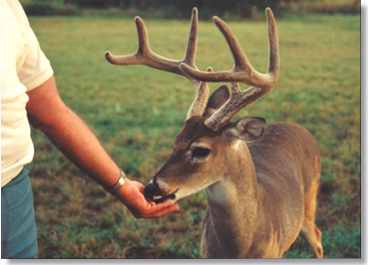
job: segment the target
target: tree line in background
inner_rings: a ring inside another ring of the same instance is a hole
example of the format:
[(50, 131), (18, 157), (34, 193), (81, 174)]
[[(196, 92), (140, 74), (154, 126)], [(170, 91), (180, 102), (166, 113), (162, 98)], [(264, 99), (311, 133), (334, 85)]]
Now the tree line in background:
[(186, 17), (194, 6), (198, 7), (201, 11), (201, 18), (208, 18), (214, 14), (221, 16), (231, 15), (237, 17), (255, 17), (267, 7), (271, 7), (275, 14), (279, 15), (284, 11), (296, 12), (300, 11), (309, 12), (338, 13), (360, 13), (360, 0), (323, 0), (319, 1), (313, 0), (222, 0), (129, 0), (51, 0), (47, 1), (39, 0), (21, 0), (25, 7), (27, 13), (31, 15), (47, 15), (60, 14), (62, 15), (75, 14), (82, 10), (91, 9), (107, 10), (112, 9), (124, 11), (131, 10), (148, 11), (157, 16), (164, 17), (175, 17), (177, 18)]
[(141, 10), (145, 10), (165, 8), (171, 10), (175, 10), (177, 15), (186, 16), (194, 6), (198, 7), (202, 13), (215, 13), (219, 15), (223, 15), (227, 13), (238, 13), (239, 16), (246, 17), (252, 16), (252, 12), (255, 12), (268, 6), (271, 7), (277, 14), (283, 1), (285, 3), (298, 0), (225, 0), (227, 1), (220, 0), (184, 0), (186, 1), (178, 0), (135, 0), (137, 1), (129, 0), (65, 0), (65, 4), (75, 4), (82, 7), (118, 7), (124, 9), (134, 8)]

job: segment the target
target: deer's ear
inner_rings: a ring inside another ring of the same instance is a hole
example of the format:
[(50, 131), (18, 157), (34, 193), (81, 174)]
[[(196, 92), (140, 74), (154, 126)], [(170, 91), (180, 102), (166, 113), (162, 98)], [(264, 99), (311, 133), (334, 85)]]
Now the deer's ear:
[(205, 113), (205, 117), (209, 116), (211, 114), (216, 110), (222, 106), (228, 99), (230, 96), (228, 88), (226, 85), (222, 85), (213, 92), (208, 101)]
[(266, 121), (264, 118), (258, 117), (247, 117), (238, 121), (235, 127), (237, 134), (238, 137), (248, 142), (252, 142), (257, 140), (263, 136), (266, 125)]

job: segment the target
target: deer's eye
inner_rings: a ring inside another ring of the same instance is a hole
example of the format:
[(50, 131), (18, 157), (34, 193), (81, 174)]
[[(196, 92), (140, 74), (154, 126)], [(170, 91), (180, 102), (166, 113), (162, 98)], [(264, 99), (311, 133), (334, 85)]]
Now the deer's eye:
[(211, 150), (209, 148), (201, 147), (195, 147), (192, 151), (192, 158), (195, 159), (201, 159), (205, 158), (210, 154)]

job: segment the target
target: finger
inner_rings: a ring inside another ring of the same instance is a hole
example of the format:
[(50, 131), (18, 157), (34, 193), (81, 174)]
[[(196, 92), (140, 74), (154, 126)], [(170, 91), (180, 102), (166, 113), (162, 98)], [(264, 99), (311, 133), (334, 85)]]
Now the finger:
[(162, 213), (166, 213), (167, 211), (167, 213), (175, 211), (177, 212), (181, 210), (180, 209), (179, 205), (175, 204), (174, 204), (163, 208), (161, 208), (151, 212), (150, 214), (155, 216), (158, 215), (162, 215)]
[(164, 208), (159, 208), (159, 210), (153, 211), (152, 210), (152, 209), (140, 211), (136, 209), (131, 209), (131, 211), (137, 219), (138, 218), (155, 218), (160, 217), (166, 215), (170, 213), (176, 213), (180, 211), (181, 210), (179, 206), (180, 205), (174, 204), (172, 205), (167, 206)]
[(157, 218), (170, 214), (172, 214), (180, 212), (180, 208), (176, 205), (172, 205), (159, 211), (152, 213), (149, 215), (145, 217), (148, 218)]
[(158, 212), (166, 208), (173, 206), (175, 206), (179, 209), (178, 203), (177, 205), (175, 202), (176, 201), (168, 200), (167, 201), (160, 203), (155, 204), (151, 206), (149, 210), (151, 211), (149, 212), (155, 213), (153, 212)]

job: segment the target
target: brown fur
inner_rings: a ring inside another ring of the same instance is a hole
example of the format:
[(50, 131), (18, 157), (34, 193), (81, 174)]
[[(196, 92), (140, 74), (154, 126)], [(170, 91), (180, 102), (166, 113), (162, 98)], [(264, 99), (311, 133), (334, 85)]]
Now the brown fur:
[[(266, 126), (262, 137), (248, 145), (242, 140), (225, 133), (232, 128), (233, 124), (217, 133), (210, 132), (201, 124), (204, 119), (197, 117), (188, 121), (177, 138), (173, 154), (167, 162), (155, 177), (155, 181), (165, 182), (165, 187), (171, 187), (164, 192), (171, 192), (176, 189), (184, 189), (200, 187), (202, 189), (208, 187), (208, 212), (203, 222), (203, 231), (201, 247), (201, 252), (204, 257), (217, 258), (271, 258), (282, 257), (296, 239), (302, 230), (318, 258), (323, 256), (321, 233), (315, 224), (316, 201), (320, 175), (319, 148), (313, 137), (306, 129), (294, 124), (277, 123)], [(191, 164), (186, 157), (188, 150), (193, 142), (211, 146), (213, 153), (207, 162), (199, 164)], [(237, 149), (231, 148), (238, 141), (242, 141)], [(218, 174), (218, 179), (213, 179)]]
[[(195, 116), (187, 120), (182, 130), (177, 136), (172, 155), (154, 178), (162, 193), (166, 194), (177, 190), (179, 199), (206, 188), (208, 195), (208, 211), (203, 223), (201, 253), (203, 257), (216, 258), (271, 258), (282, 257), (302, 231), (313, 249), (316, 257), (323, 257), (323, 250), (321, 242), (321, 233), (315, 224), (315, 218), (318, 188), (320, 179), (320, 154), (318, 144), (307, 130), (297, 124), (276, 123), (267, 125), (264, 119), (248, 117), (234, 123), (230, 123), (216, 132), (205, 127), (205, 121), (212, 111), (222, 106), (229, 98), (226, 87), (221, 86), (211, 94), (204, 117)], [(210, 155), (202, 160), (194, 161), (192, 151), (197, 145), (210, 149)]]

